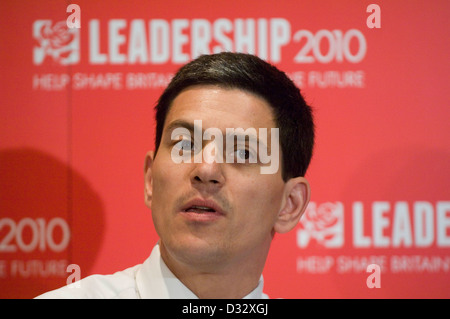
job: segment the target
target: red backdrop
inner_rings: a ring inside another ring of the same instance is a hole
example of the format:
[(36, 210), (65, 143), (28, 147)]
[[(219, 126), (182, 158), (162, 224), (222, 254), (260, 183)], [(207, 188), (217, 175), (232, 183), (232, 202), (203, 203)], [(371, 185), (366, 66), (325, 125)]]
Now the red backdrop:
[[(143, 262), (158, 239), (143, 200), (143, 164), (146, 151), (153, 148), (154, 138), (153, 106), (172, 75), (179, 67), (199, 54), (227, 50), (255, 53), (288, 73), (301, 88), (306, 100), (314, 107), (317, 126), (317, 142), (314, 157), (307, 177), (312, 186), (312, 202), (297, 228), (288, 234), (276, 236), (264, 273), (267, 293), (273, 298), (379, 298), (449, 298), (450, 244), (450, 150), (448, 76), (449, 33), (448, 24), (450, 8), (448, 1), (376, 1), (378, 8), (367, 7), (374, 1), (214, 1), (214, 6), (208, 1), (74, 1), (81, 9), (81, 28), (68, 29), (66, 23), (68, 1), (0, 1), (1, 60), (0, 153), (0, 298), (28, 298), (66, 284), (68, 263), (80, 265), (81, 277), (96, 273), (107, 274)], [(366, 280), (373, 273), (365, 271), (369, 263), (381, 266), (380, 288), (368, 288)]]

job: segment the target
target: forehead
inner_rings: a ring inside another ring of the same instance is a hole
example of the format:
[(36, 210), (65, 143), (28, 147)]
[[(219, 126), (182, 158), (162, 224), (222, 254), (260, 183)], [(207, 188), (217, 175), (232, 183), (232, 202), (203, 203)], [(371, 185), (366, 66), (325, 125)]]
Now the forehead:
[(174, 100), (167, 115), (165, 126), (169, 125), (173, 121), (181, 119), (187, 121), (202, 120), (203, 127), (234, 128), (269, 128), (276, 127), (273, 114), (272, 107), (262, 98), (252, 93), (238, 89), (231, 89), (208, 85), (190, 87), (182, 91)]

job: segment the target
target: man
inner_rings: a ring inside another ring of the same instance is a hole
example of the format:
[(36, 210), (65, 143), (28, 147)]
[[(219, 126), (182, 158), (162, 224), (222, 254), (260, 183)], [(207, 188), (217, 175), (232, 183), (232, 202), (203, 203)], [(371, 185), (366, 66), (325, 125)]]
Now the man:
[[(155, 151), (147, 154), (145, 161), (145, 203), (151, 209), (154, 224), (160, 240), (144, 263), (109, 276), (90, 276), (76, 283), (80, 288), (64, 287), (39, 297), (48, 298), (264, 298), (262, 272), (275, 233), (286, 233), (296, 226), (309, 201), (311, 188), (304, 177), (311, 158), (314, 141), (314, 126), (310, 107), (305, 102), (298, 89), (284, 73), (255, 56), (237, 53), (221, 53), (202, 56), (182, 67), (161, 96), (156, 107), (156, 128)], [(276, 170), (263, 170), (268, 166)]]

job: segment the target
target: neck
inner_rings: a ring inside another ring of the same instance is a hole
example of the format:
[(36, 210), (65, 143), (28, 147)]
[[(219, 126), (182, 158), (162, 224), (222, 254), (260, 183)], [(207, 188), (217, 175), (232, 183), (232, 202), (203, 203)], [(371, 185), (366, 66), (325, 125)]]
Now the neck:
[(174, 256), (170, 254), (162, 242), (160, 244), (161, 256), (167, 266), (178, 279), (200, 299), (241, 299), (253, 291), (258, 286), (264, 266), (268, 251), (260, 256), (248, 256), (229, 261), (224, 265), (223, 263), (209, 264), (186, 263), (179, 260)]

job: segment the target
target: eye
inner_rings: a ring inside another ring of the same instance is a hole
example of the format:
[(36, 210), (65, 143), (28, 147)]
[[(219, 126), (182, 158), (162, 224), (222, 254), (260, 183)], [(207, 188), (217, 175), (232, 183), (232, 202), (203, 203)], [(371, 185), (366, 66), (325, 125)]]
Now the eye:
[(235, 162), (240, 163), (256, 163), (257, 161), (256, 153), (251, 150), (244, 148), (239, 148), (234, 151)]
[(182, 139), (174, 144), (174, 148), (184, 152), (193, 152), (195, 151), (195, 147), (194, 143), (190, 140), (186, 139)]
[(250, 157), (250, 153), (249, 151), (244, 149), (239, 149), (241, 150), (237, 150), (235, 153), (237, 156), (237, 158), (248, 160)]

